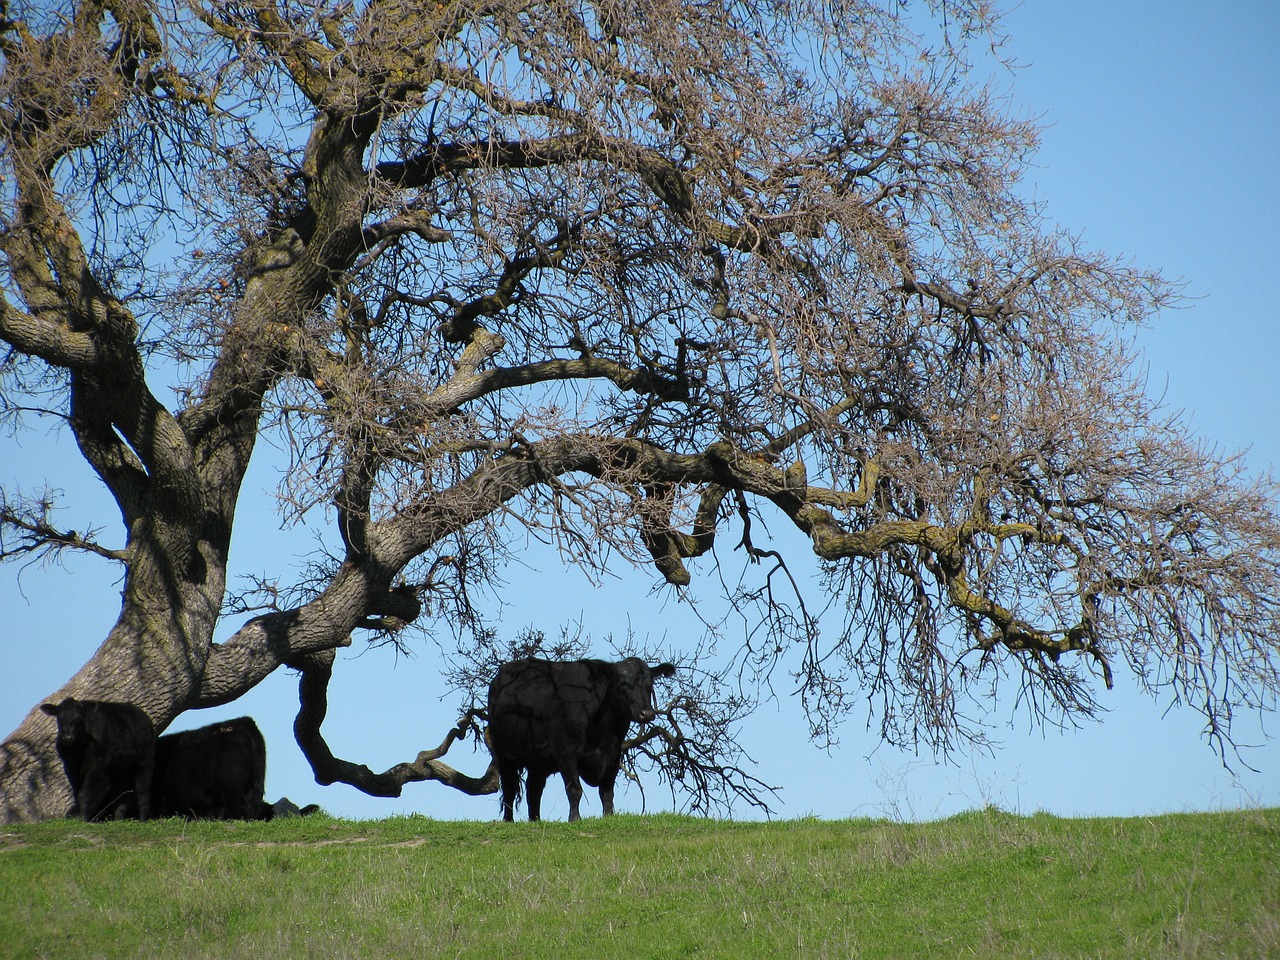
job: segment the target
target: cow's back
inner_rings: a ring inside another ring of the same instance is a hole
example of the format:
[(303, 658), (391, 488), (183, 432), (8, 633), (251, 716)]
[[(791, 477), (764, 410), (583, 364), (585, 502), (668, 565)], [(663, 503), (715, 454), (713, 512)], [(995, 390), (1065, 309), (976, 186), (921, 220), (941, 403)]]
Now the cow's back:
[(591, 737), (597, 734), (610, 690), (608, 664), (602, 661), (585, 660), (565, 662), (526, 659), (506, 663), (499, 670), (490, 686), (488, 707), (490, 743), (496, 757), (516, 762), (521, 766), (558, 770), (558, 761), (565, 755), (580, 755)]
[(164, 736), (157, 742), (154, 804), (157, 815), (223, 819), (261, 819), (269, 816), (269, 807), (264, 800), (266, 752), (265, 741), (255, 722), (248, 716)]

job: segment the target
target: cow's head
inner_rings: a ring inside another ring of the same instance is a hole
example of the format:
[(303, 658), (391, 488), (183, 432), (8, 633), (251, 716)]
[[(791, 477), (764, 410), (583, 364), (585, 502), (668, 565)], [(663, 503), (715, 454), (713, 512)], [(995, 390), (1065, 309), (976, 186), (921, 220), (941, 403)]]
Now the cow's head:
[(84, 708), (81, 702), (69, 697), (58, 704), (48, 703), (41, 704), (41, 711), (56, 718), (58, 722), (57, 744), (61, 749), (76, 745), (86, 734), (84, 715)]
[(669, 663), (664, 663), (654, 666), (649, 665), (639, 658), (629, 657), (616, 664), (619, 690), (626, 703), (630, 718), (635, 722), (646, 723), (653, 721), (656, 716), (653, 706), (654, 695), (653, 680), (657, 677), (668, 677), (674, 675), (675, 667)]

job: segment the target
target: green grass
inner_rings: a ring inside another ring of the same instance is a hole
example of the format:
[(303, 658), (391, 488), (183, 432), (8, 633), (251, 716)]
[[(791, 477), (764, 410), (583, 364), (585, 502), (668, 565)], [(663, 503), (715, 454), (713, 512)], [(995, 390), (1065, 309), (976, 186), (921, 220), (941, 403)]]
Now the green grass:
[(350, 958), (367, 957), (730, 958), (1060, 957), (1065, 958), (1280, 957), (1280, 809), (1131, 819), (1065, 820), (1042, 814), (1025, 817), (988, 809), (925, 825), (866, 820), (732, 823), (663, 816), (539, 824), (457, 823), (410, 817), (359, 823), (319, 818), (243, 824), (166, 822), (98, 824), (64, 821), (0, 828), (0, 957)]

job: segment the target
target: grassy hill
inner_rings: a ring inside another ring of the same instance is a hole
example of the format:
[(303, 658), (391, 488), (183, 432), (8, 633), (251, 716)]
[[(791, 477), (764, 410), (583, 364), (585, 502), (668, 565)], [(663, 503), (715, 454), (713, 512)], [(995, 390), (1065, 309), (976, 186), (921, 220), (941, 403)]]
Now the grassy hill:
[(529, 825), (398, 818), (370, 823), (317, 818), (248, 824), (164, 822), (91, 825), (70, 821), (0, 828), (0, 957), (356, 958), (730, 958), (1060, 957), (1065, 958), (1280, 957), (1280, 809), (1151, 818), (1072, 820), (983, 810), (924, 825), (868, 820), (736, 823), (661, 816)]

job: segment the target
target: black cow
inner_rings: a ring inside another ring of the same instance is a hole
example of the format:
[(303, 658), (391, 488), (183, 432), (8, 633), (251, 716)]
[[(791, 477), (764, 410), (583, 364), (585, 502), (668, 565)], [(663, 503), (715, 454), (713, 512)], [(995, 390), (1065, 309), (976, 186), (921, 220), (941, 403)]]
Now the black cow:
[(153, 798), (153, 815), (160, 817), (181, 816), (191, 819), (231, 819), (260, 820), (271, 819), (273, 810), (264, 800), (266, 757), (265, 741), (255, 722), (248, 716), (162, 737), (157, 741)]
[(500, 773), (503, 820), (512, 821), (514, 802), (520, 790), (520, 770), (527, 770), (527, 800), (530, 820), (539, 820), (541, 797), (549, 774), (561, 772), (570, 804), (569, 821), (580, 820), (581, 778), (599, 789), (604, 815), (613, 814), (614, 784), (620, 767), (622, 748), (630, 722), (648, 723), (654, 719), (653, 678), (672, 676), (676, 668), (667, 663), (651, 667), (639, 658), (631, 657), (615, 663), (592, 659), (563, 662), (527, 659), (502, 664), (489, 688), (487, 739)]
[(149, 816), (156, 738), (154, 726), (144, 712), (134, 704), (66, 698), (58, 704), (42, 703), (42, 711), (57, 718), (58, 728), (56, 747), (71, 785), (74, 801), (68, 815), (82, 817), (88, 821), (131, 818), (146, 820)]

